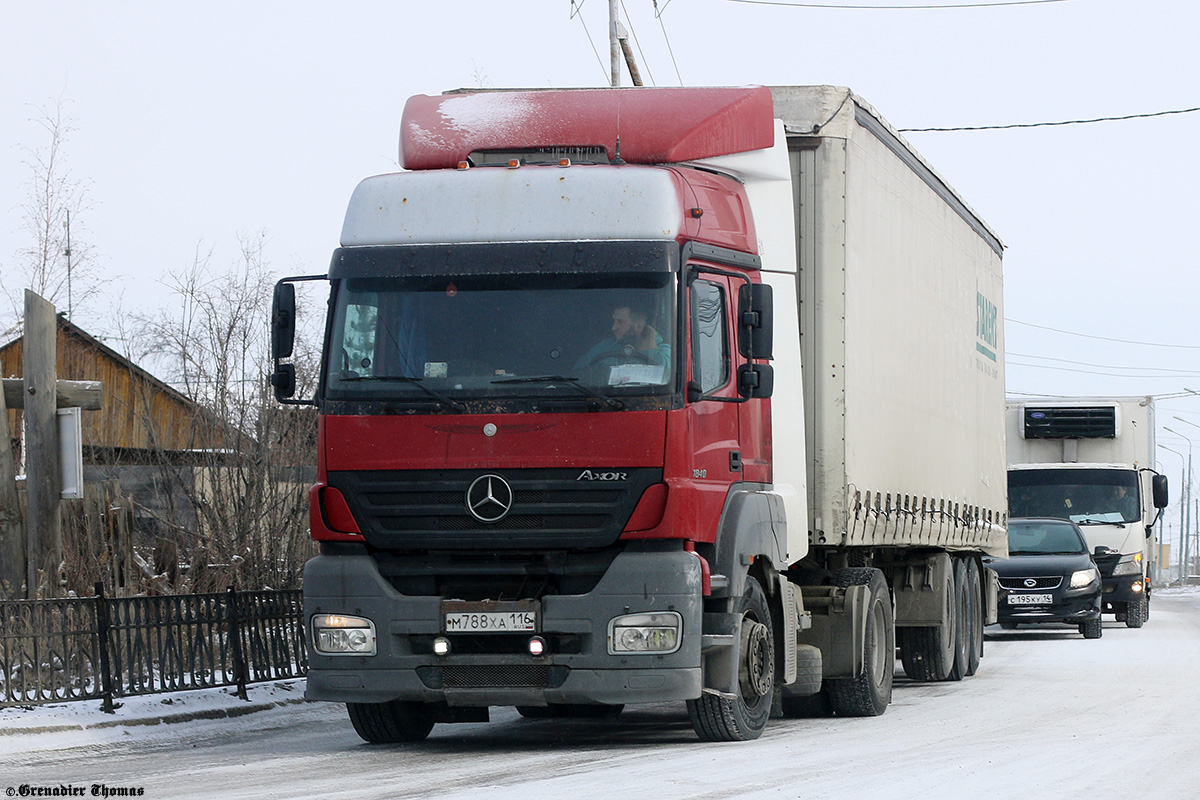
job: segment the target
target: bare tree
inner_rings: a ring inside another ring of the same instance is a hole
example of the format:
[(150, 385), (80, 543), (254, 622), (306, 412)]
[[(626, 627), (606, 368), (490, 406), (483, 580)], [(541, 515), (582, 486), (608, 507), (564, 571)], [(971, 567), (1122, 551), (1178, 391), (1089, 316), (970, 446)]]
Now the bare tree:
[[(291, 588), (299, 585), (303, 565), (313, 552), (307, 525), (307, 491), (315, 458), (316, 420), (310, 409), (281, 408), (275, 402), (268, 383), (267, 327), (273, 282), (264, 258), (265, 236), (242, 237), (239, 263), (223, 273), (212, 269), (212, 252), (198, 251), (191, 267), (171, 274), (168, 283), (178, 302), (170, 309), (141, 321), (146, 353), (163, 366), (156, 370), (203, 408), (193, 425), (194, 445), (187, 454), (158, 450), (164, 479), (187, 497), (194, 523), (174, 522), (181, 533), (181, 557), (190, 564), (187, 581), (191, 591), (212, 591), (235, 585), (244, 588)], [(314, 347), (298, 340), (299, 361), (315, 361)], [(301, 379), (310, 381), (313, 370), (301, 370)]]
[(90, 208), (87, 182), (77, 178), (71, 173), (66, 160), (66, 145), (75, 128), (64, 114), (65, 100), (59, 98), (51, 108), (35, 107), (36, 115), (33, 120), (45, 133), (47, 140), (39, 147), (23, 147), (24, 162), (29, 171), (24, 185), (23, 222), (30, 243), (16, 252), (16, 268), (5, 276), (4, 292), (10, 303), (15, 317), (20, 317), (22, 289), (27, 288), (65, 309), (78, 308), (96, 294), (100, 285), (95, 273), (93, 247), (87, 242), (86, 213)]

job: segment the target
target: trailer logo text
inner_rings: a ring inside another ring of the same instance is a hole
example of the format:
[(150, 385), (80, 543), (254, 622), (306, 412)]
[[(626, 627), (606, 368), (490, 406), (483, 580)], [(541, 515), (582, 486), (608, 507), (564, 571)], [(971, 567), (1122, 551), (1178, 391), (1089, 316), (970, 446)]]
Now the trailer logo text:
[(993, 362), (997, 362), (998, 336), (998, 308), (981, 293), (977, 290), (977, 336), (978, 340), (976, 346), (977, 351)]

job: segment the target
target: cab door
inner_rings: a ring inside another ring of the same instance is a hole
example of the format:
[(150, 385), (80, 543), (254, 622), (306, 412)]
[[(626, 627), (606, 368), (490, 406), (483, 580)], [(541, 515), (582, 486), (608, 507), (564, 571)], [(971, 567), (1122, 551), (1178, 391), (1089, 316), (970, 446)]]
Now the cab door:
[(693, 484), (699, 491), (704, 515), (710, 519), (718, 518), (731, 483), (742, 480), (739, 438), (739, 406), (734, 365), (735, 342), (732, 315), (737, 295), (732, 283), (741, 284), (727, 275), (696, 270), (690, 275), (688, 290), (689, 334), (688, 338), (689, 354), (687, 400), (689, 451)]

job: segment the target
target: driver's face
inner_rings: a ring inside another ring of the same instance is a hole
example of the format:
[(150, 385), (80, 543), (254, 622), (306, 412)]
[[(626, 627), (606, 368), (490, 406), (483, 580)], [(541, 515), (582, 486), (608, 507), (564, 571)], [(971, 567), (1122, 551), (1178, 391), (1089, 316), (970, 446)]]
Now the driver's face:
[(612, 320), (612, 333), (615, 339), (619, 342), (624, 342), (635, 338), (639, 331), (637, 322), (632, 316), (629, 308), (618, 308), (613, 311)]

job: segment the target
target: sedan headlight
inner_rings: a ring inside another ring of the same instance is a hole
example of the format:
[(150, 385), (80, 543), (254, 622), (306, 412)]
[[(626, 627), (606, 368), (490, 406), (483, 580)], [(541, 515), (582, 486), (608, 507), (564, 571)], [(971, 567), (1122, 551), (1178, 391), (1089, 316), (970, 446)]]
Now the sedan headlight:
[(376, 635), (374, 623), (369, 619), (362, 617), (331, 614), (317, 614), (312, 617), (313, 641), (315, 651), (325, 655), (345, 655), (372, 656), (376, 654)]
[(1070, 578), (1069, 589), (1080, 589), (1086, 587), (1099, 578), (1099, 572), (1094, 568), (1090, 568), (1082, 570), (1075, 571)]
[(608, 641), (610, 654), (665, 654), (672, 653), (679, 649), (681, 636), (682, 618), (676, 611), (626, 615), (614, 618), (610, 623)]
[(1141, 569), (1142, 553), (1137, 553), (1130, 555), (1122, 556), (1114, 568), (1112, 573), (1114, 576), (1123, 575), (1141, 575)]

